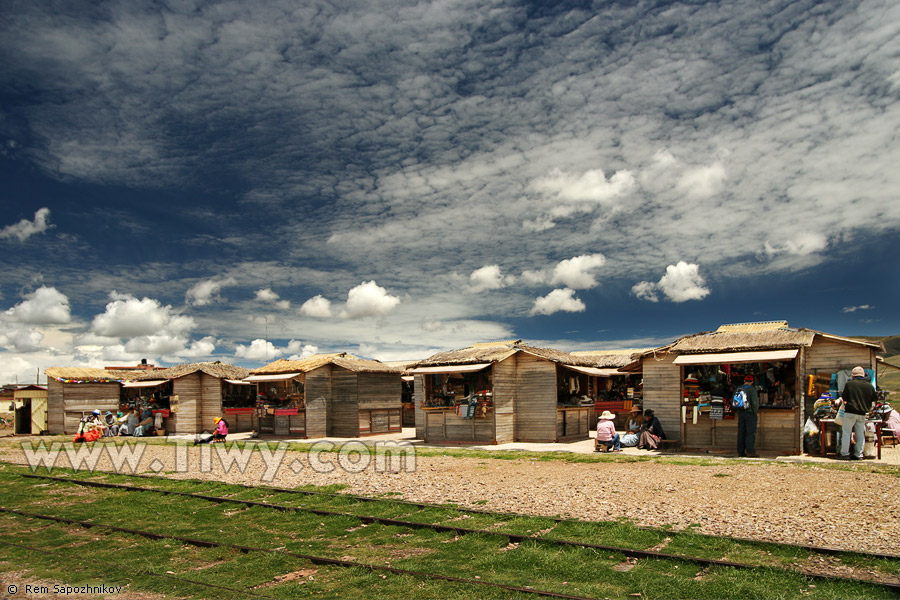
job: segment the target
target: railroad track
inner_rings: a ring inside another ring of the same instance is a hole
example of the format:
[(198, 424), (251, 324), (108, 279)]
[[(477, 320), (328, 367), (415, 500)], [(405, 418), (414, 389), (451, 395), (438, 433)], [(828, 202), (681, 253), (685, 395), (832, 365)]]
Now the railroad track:
[[(427, 572), (403, 569), (298, 553), (282, 550), (240, 545), (132, 529), (99, 523), (0, 507), (0, 512), (27, 518), (45, 520), (78, 526), (88, 529), (96, 528), (109, 531), (134, 535), (156, 540), (169, 540), (204, 548), (226, 548), (245, 553), (253, 552), (282, 555), (305, 560), (317, 565), (350, 568), (359, 568), (375, 572), (385, 572), (428, 579), (488, 587), (532, 595), (569, 600), (601, 600), (597, 598), (573, 595), (519, 586), (515, 586), (481, 580), (463, 578)], [(241, 592), (250, 591), (221, 587), (225, 589)]]
[[(440, 524), (413, 521), (303, 507), (290, 506), (255, 500), (245, 500), (188, 492), (64, 477), (19, 473), (22, 478), (52, 481), (88, 487), (152, 493), (197, 499), (215, 503), (243, 505), (249, 507), (258, 507), (285, 512), (307, 513), (328, 517), (354, 518), (365, 524), (375, 523), (412, 529), (425, 529), (462, 535), (476, 534), (503, 537), (514, 543), (531, 542), (549, 546), (582, 548), (621, 554), (629, 558), (679, 561), (707, 567), (730, 567), (743, 570), (776, 569), (797, 573), (811, 579), (830, 581), (848, 581), (874, 585), (900, 593), (900, 583), (807, 572), (801, 569), (789, 569), (768, 565), (758, 565), (616, 546), (596, 544), (540, 536), (509, 533), (493, 530), (467, 528)], [(843, 554), (897, 560), (897, 557), (877, 554), (840, 551), (830, 548), (801, 547), (807, 550), (824, 554)], [(294, 490), (242, 485), (241, 487), (260, 490), (308, 494), (318, 494), (305, 490)], [(412, 503), (418, 506), (432, 508), (436, 505)], [(473, 512), (502, 516), (501, 514), (484, 511)], [(367, 500), (395, 501), (363, 497)], [(340, 494), (322, 494), (329, 496), (344, 497)], [(155, 477), (160, 480), (173, 481), (167, 478)], [(466, 508), (462, 512), (471, 512)]]

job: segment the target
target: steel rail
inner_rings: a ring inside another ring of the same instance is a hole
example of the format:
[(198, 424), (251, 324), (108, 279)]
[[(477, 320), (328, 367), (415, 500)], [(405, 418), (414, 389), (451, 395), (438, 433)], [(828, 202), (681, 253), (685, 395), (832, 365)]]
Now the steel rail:
[(321, 516), (354, 518), (364, 523), (376, 523), (413, 529), (426, 529), (463, 535), (478, 534), (505, 537), (511, 542), (521, 543), (527, 541), (551, 545), (583, 548), (608, 552), (616, 552), (630, 558), (636, 558), (688, 562), (704, 566), (730, 567), (743, 570), (762, 569), (774, 569), (798, 574), (807, 577), (832, 581), (848, 581), (875, 584), (900, 592), (900, 583), (877, 582), (842, 576), (808, 573), (801, 570), (793, 570), (775, 566), (757, 565), (644, 550), (528, 535), (523, 535), (491, 530), (484, 530), (372, 516), (274, 504), (266, 502), (219, 497), (193, 493), (70, 478), (25, 474), (21, 474), (22, 477), (61, 482), (91, 487), (155, 493), (198, 499), (218, 503), (227, 503), (266, 508), (286, 512), (305, 512)]
[(308, 561), (314, 564), (350, 568), (354, 567), (376, 572), (376, 571), (458, 583), (484, 586), (545, 597), (558, 598), (566, 600), (600, 600), (596, 598), (572, 595), (526, 587), (515, 586), (480, 580), (468, 579), (445, 575), (356, 562), (291, 552), (281, 550), (239, 545), (131, 529), (94, 522), (28, 512), (4, 507), (0, 507), (0, 512), (28, 518), (47, 520), (83, 527), (87, 529), (96, 528), (158, 540), (172, 540), (191, 545), (210, 548), (216, 547), (233, 549), (244, 553), (255, 552), (288, 556)]
[[(281, 493), (355, 500), (361, 502), (387, 502), (407, 505), (420, 508), (436, 508), (481, 515), (486, 515), (509, 518), (537, 518), (561, 524), (576, 524), (597, 523), (598, 521), (508, 512), (502, 512), (471, 508), (456, 505), (418, 502), (402, 499), (383, 498), (309, 490), (245, 484), (194, 478), (188, 479), (179, 479), (155, 475), (127, 473), (123, 474), (114, 472), (100, 471), (104, 475), (114, 475), (171, 482), (181, 482), (201, 484), (224, 484), (252, 490), (261, 490)], [(837, 556), (852, 555), (879, 560), (900, 560), (900, 555), (879, 553), (820, 546), (816, 546), (729, 536), (710, 536), (715, 538), (756, 545), (767, 544), (777, 544), (781, 546), (820, 554)], [(654, 531), (659, 529), (650, 527), (634, 526), (639, 529)], [(23, 466), (18, 464), (0, 460), (0, 464), (6, 464), (12, 466)], [(678, 535), (679, 531), (668, 531), (667, 535)]]
[[(190, 479), (178, 479), (156, 475), (142, 474), (123, 474), (103, 471), (103, 475), (117, 475), (144, 479), (195, 483), (200, 484), (225, 484), (253, 490), (262, 490), (282, 493), (356, 500), (360, 502), (388, 502), (407, 505), (420, 508), (431, 508), (446, 509), (475, 514), (514, 518), (537, 518), (561, 524), (581, 524), (599, 522), (579, 519), (508, 512), (501, 512), (471, 508), (450, 504), (425, 503), (402, 499), (381, 498), (365, 496), (289, 488), (284, 488), (207, 480), (194, 478)], [(776, 544), (786, 547), (828, 555), (838, 556), (850, 554), (878, 560), (900, 560), (900, 555), (841, 549), (831, 547), (815, 546), (729, 536), (711, 536), (716, 538), (757, 545), (766, 544)], [(658, 532), (658, 528), (635, 526), (639, 529)], [(678, 535), (678, 531), (669, 531), (666, 535)]]

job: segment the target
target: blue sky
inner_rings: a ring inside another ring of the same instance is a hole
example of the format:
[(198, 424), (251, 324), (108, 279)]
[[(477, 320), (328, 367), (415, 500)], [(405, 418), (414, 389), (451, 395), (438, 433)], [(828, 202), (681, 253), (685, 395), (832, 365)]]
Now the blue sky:
[(314, 352), (343, 351), (384, 360), (412, 359), (486, 340), (515, 338), (564, 350), (650, 346), (725, 323), (776, 319), (841, 335), (890, 335), (898, 332), (896, 242), (900, 228), (900, 5), (882, 2), (555, 3), (489, 1), (342, 3), (311, 2), (57, 2), (9, 0), (0, 19), (0, 379), (26, 381), (47, 366), (131, 364), (143, 357), (159, 364), (216, 360), (251, 366)]

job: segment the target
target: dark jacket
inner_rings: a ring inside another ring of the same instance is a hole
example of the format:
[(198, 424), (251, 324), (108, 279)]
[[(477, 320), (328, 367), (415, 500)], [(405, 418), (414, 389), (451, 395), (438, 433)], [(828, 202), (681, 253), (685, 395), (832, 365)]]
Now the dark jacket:
[(655, 435), (661, 439), (666, 439), (666, 437), (660, 422), (658, 418), (654, 416), (649, 421), (645, 421), (642, 426), (642, 430), (647, 431)]
[(869, 382), (862, 378), (855, 378), (850, 380), (846, 383), (842, 392), (841, 396), (845, 403), (844, 408), (846, 412), (861, 415), (867, 414), (871, 408), (873, 403), (877, 400), (877, 394), (874, 388)]
[(754, 384), (746, 384), (742, 386), (745, 390), (749, 405), (744, 411), (749, 413), (758, 414), (760, 403), (758, 391)]

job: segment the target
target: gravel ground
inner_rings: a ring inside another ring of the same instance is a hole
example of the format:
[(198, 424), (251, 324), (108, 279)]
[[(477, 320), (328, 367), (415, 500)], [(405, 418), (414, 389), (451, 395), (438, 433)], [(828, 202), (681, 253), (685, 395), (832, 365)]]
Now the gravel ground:
[[(848, 463), (848, 470), (827, 469), (814, 463), (796, 464), (783, 462), (712, 459), (713, 465), (682, 465), (669, 462), (591, 463), (423, 456), (387, 471), (350, 465), (352, 472), (339, 467), (337, 454), (325, 453), (314, 463), (334, 468), (328, 474), (314, 470), (306, 453), (288, 453), (271, 479), (266, 481), (267, 465), (256, 451), (242, 471), (234, 465), (226, 474), (216, 453), (225, 447), (181, 448), (180, 463), (174, 445), (147, 445), (135, 472), (158, 472), (176, 478), (199, 478), (248, 484), (281, 486), (347, 484), (346, 493), (366, 495), (391, 494), (399, 498), (427, 502), (453, 502), (474, 508), (542, 515), (559, 515), (589, 520), (626, 519), (638, 525), (682, 529), (688, 527), (707, 534), (900, 555), (900, 479), (895, 475), (867, 473), (865, 463)], [(7, 442), (0, 446), (0, 460), (25, 463), (23, 451)], [(109, 455), (103, 452), (96, 469), (114, 470)], [(210, 469), (204, 471), (200, 454), (211, 451)], [(69, 467), (69, 461), (62, 453), (56, 466)]]

